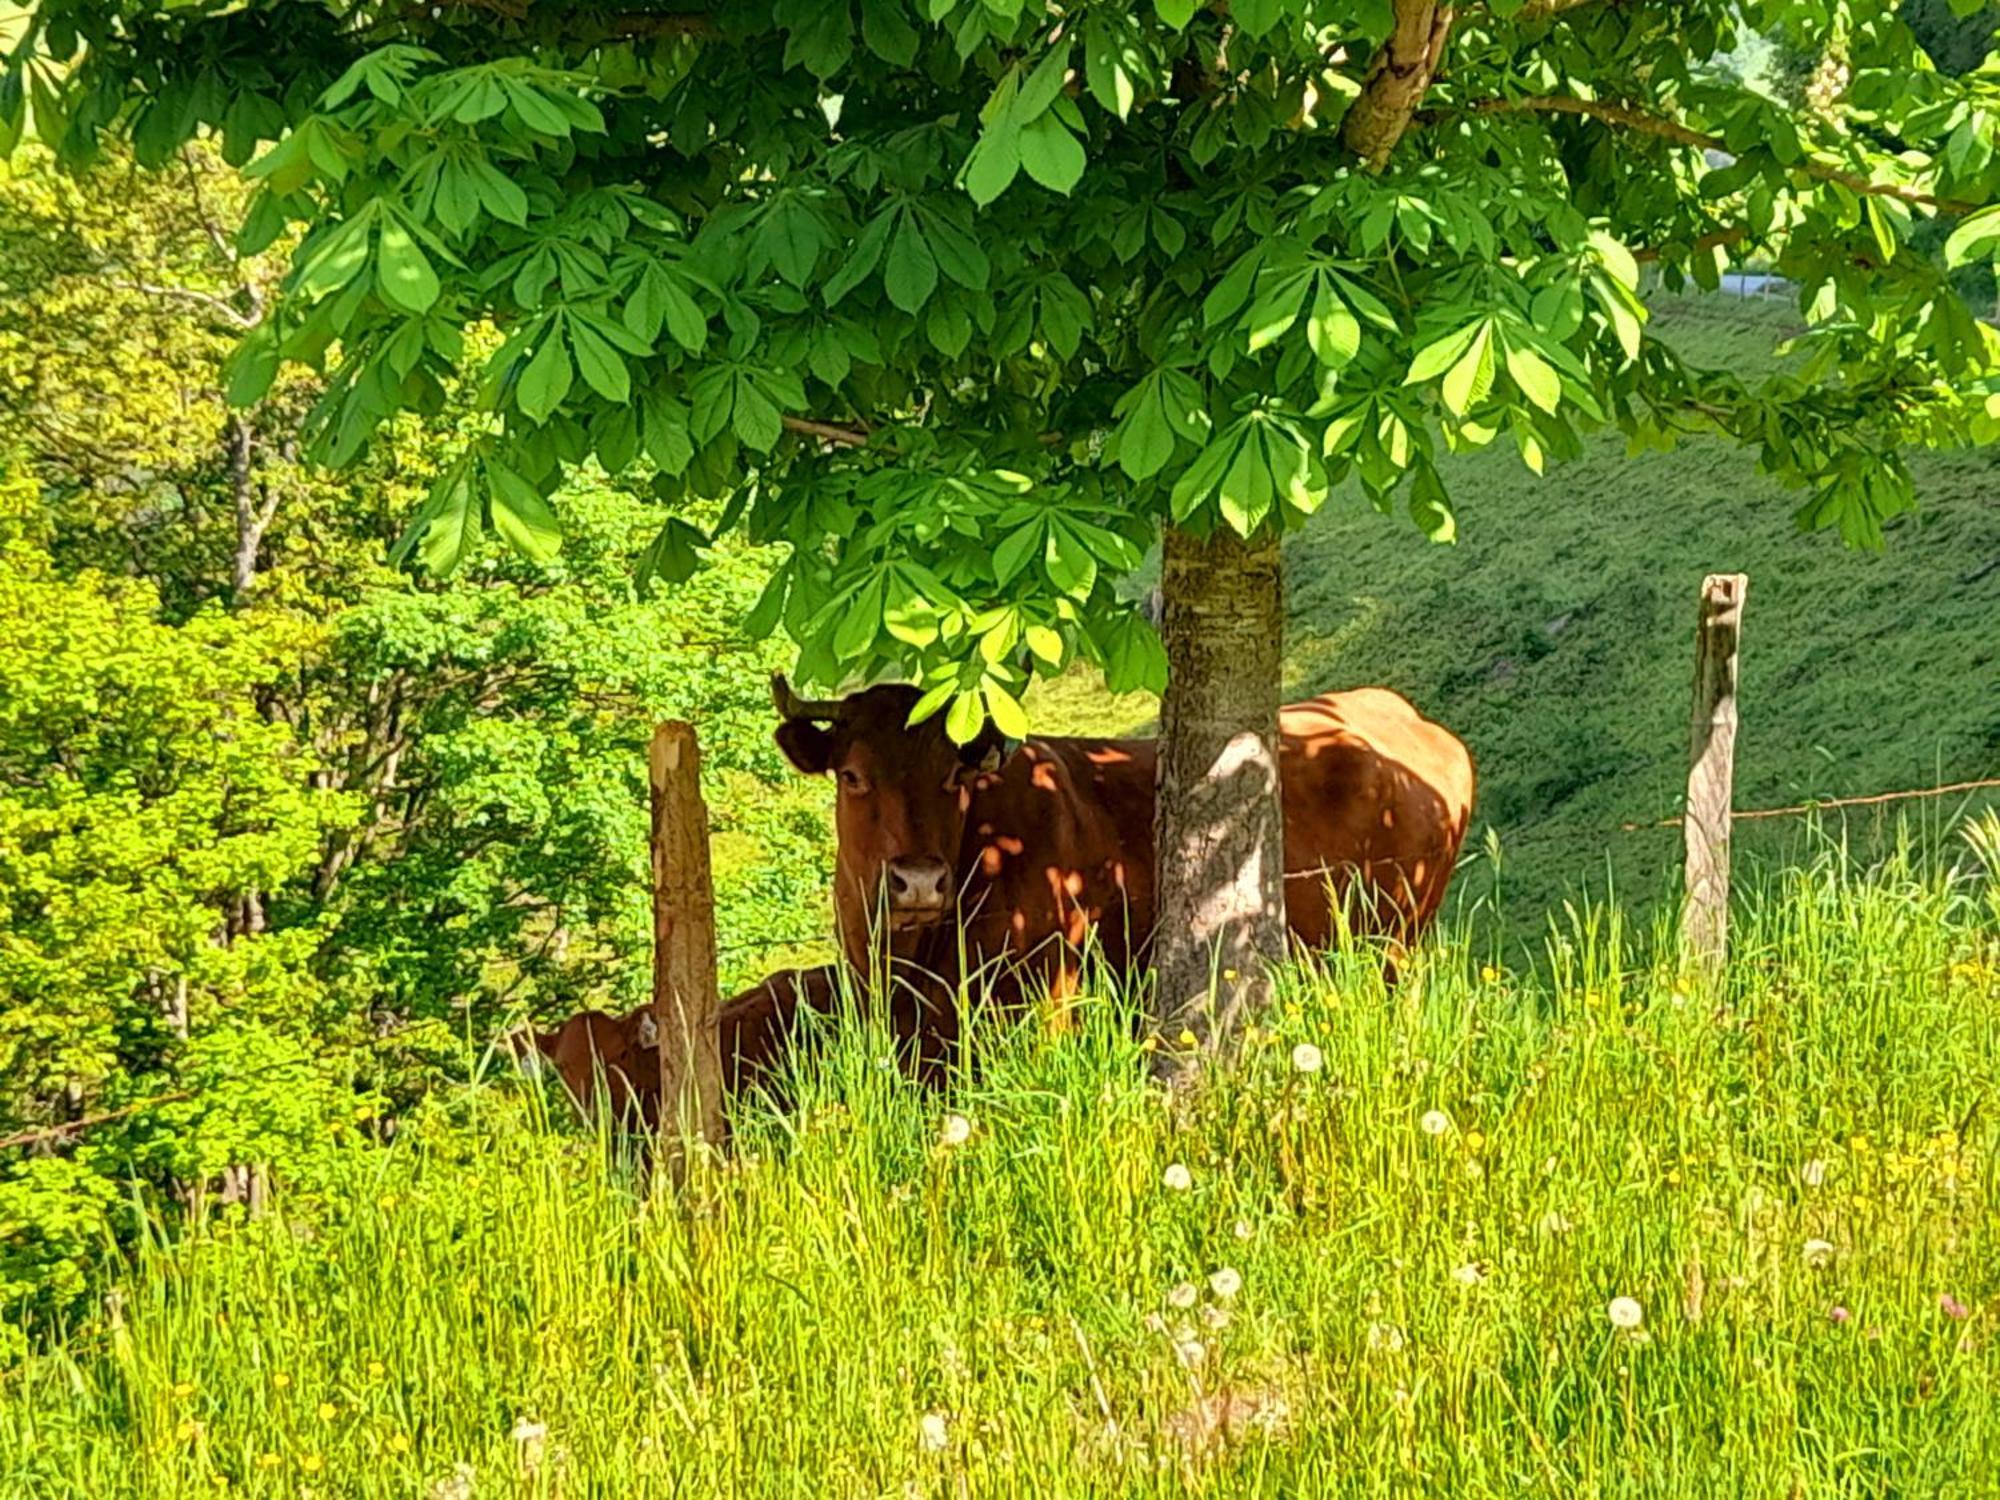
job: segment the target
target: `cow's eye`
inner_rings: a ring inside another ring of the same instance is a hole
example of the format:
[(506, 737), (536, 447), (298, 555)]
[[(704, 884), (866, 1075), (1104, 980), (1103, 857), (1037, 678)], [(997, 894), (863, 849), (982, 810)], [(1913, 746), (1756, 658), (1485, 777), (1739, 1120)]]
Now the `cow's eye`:
[(850, 768), (842, 768), (838, 773), (838, 781), (843, 790), (858, 794), (866, 790), (866, 779), (858, 772)]

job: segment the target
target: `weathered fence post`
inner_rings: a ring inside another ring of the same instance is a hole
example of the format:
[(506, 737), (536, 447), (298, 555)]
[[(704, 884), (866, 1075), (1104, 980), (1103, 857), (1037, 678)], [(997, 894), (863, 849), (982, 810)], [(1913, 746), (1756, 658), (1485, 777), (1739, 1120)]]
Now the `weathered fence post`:
[(682, 1145), (691, 1138), (712, 1143), (720, 1139), (721, 1112), (717, 974), (708, 821), (699, 785), (699, 745), (692, 725), (677, 721), (656, 726), (649, 756), (652, 819), (651, 844), (655, 942), (653, 1008), (657, 1023), (661, 1092), (661, 1125), (669, 1162), (678, 1167)]
[(1685, 808), (1685, 899), (1681, 927), (1683, 962), (1710, 975), (1719, 971), (1726, 960), (1730, 877), (1730, 849), (1733, 796), (1733, 756), (1737, 722), (1738, 650), (1748, 580), (1745, 574), (1708, 575), (1702, 583), (1696, 641), (1696, 661), (1690, 723), (1690, 767)]

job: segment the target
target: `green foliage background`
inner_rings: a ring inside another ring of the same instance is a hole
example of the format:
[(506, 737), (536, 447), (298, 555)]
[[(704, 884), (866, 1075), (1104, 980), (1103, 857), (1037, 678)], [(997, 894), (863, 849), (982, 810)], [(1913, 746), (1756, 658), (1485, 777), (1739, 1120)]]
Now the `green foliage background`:
[[(770, 557), (736, 543), (686, 585), (642, 599), (631, 580), (658, 518), (640, 498), (584, 474), (564, 494), (569, 530), (562, 556), (539, 564), (488, 538), (450, 588), (413, 582), (383, 563), (400, 521), (456, 443), (450, 419), (406, 427), (363, 469), (334, 480), (300, 466), (286, 439), (311, 385), (282, 387), (242, 418), (249, 460), (235, 472), (222, 366), (239, 318), (254, 316), (266, 267), (226, 255), (204, 229), (242, 190), (210, 156), (191, 149), (175, 173), (140, 176), (117, 162), (70, 182), (29, 151), (0, 172), (0, 965), (0, 1138), (110, 1115), (80, 1135), (44, 1137), (0, 1155), (0, 1318), (47, 1318), (75, 1305), (106, 1242), (134, 1231), (131, 1207), (243, 1197), (246, 1170), (309, 1197), (329, 1142), (381, 1125), (511, 1022), (638, 1003), (650, 979), (644, 743), (660, 718), (697, 720), (707, 756), (725, 987), (820, 951), (829, 867), (820, 791), (788, 773), (771, 742), (765, 675), (780, 657), (733, 634), (768, 576)], [(271, 512), (248, 580), (237, 570), (239, 477), (253, 512)]]

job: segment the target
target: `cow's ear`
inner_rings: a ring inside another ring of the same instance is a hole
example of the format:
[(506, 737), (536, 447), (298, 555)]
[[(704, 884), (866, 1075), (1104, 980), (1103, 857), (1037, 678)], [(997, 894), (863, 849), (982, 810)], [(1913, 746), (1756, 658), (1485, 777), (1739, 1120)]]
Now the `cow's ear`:
[(833, 737), (829, 732), (803, 719), (787, 719), (780, 724), (775, 733), (776, 744), (795, 768), (807, 775), (822, 775), (831, 769), (833, 754)]
[(963, 773), (969, 775), (990, 775), (999, 772), (1021, 743), (1003, 735), (990, 722), (979, 736), (960, 750), (960, 760)]
[(651, 1009), (647, 1008), (640, 1013), (635, 1029), (635, 1042), (640, 1049), (651, 1050), (658, 1048), (659, 1038), (657, 1019)]

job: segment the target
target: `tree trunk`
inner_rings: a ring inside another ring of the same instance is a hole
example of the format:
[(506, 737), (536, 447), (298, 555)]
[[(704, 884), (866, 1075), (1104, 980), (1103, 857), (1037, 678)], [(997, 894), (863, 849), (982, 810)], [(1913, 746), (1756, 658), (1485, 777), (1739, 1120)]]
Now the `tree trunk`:
[(1157, 922), (1153, 947), (1157, 1011), (1162, 1031), (1161, 1072), (1177, 1084), (1193, 1080), (1199, 1056), (1179, 1039), (1190, 1030), (1204, 1047), (1219, 1046), (1269, 999), (1269, 966), (1286, 955), (1282, 830), (1277, 753), (1277, 714), (1281, 690), (1283, 602), (1280, 545), (1275, 533), (1245, 541), (1222, 527), (1206, 540), (1168, 526), (1162, 550), (1163, 638), (1170, 668), (1161, 714), (1157, 816)]
[(230, 459), (230, 476), (236, 531), (236, 545), (232, 562), (232, 602), (239, 606), (247, 601), (257, 582), (261, 544), (274, 518), (279, 498), (275, 492), (258, 495), (253, 473), (254, 435), (248, 418), (232, 414), (228, 421), (227, 434)]

